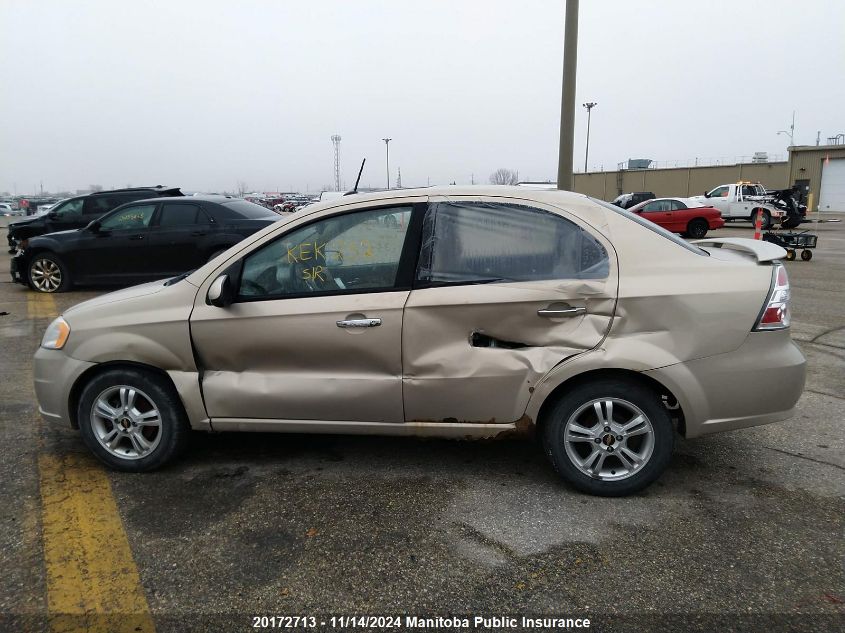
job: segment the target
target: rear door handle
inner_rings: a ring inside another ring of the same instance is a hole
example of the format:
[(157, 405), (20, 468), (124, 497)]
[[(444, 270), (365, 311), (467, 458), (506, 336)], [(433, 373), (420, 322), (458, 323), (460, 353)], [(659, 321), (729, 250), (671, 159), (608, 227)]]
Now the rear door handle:
[(193, 236), (203, 236), (207, 234), (207, 232), (203, 231), (195, 231), (190, 234)]
[(129, 236), (128, 240), (143, 240), (145, 236), (143, 235), (132, 235), (134, 236)]
[(340, 320), (336, 322), (338, 328), (367, 328), (380, 326), (382, 322), (380, 318), (365, 318), (361, 319), (356, 319)]
[(571, 317), (581, 315), (586, 313), (586, 307), (570, 307), (568, 308), (546, 308), (538, 310), (537, 313), (540, 316), (552, 318)]

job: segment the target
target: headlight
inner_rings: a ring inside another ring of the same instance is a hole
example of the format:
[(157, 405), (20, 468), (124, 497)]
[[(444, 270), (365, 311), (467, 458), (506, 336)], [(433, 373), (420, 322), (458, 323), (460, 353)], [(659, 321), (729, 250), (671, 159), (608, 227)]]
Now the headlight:
[(46, 330), (42, 339), (41, 346), (47, 349), (62, 349), (68, 339), (70, 332), (70, 327), (66, 321), (60, 316), (51, 323)]

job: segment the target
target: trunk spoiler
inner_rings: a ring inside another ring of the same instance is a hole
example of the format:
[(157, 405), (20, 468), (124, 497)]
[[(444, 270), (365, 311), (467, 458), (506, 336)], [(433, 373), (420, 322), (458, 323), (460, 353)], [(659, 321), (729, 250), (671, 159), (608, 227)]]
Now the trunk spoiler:
[(770, 242), (745, 238), (729, 238), (716, 238), (697, 240), (691, 243), (701, 246), (709, 245), (718, 248), (724, 247), (753, 254), (759, 262), (771, 261), (784, 258), (788, 252), (783, 248)]

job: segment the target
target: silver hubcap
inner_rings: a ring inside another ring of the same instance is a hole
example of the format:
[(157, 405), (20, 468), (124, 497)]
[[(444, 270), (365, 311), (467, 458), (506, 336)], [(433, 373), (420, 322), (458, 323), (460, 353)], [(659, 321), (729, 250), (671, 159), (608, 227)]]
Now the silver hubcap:
[(151, 398), (139, 389), (124, 385), (109, 387), (97, 397), (91, 411), (91, 427), (100, 444), (111, 454), (122, 459), (139, 459), (151, 454), (157, 447), (161, 438), (161, 420), (159, 412)]
[(43, 292), (55, 292), (61, 284), (62, 280), (61, 270), (56, 263), (48, 259), (37, 259), (32, 265), (30, 269), (32, 283), (37, 289)]
[(622, 399), (612, 398), (603, 398), (590, 401), (579, 408), (568, 419), (564, 429), (564, 442), (567, 455), (571, 461), (581, 472), (594, 479), (613, 481), (628, 478), (641, 470), (651, 457), (654, 447), (655, 436), (653, 427), (647, 416), (634, 404)]

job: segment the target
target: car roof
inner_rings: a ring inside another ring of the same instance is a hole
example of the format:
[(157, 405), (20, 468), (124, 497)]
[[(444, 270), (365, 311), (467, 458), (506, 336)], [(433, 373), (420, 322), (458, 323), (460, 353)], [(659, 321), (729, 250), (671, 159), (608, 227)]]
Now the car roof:
[(437, 186), (401, 189), (384, 190), (356, 193), (348, 193), (342, 197), (322, 202), (316, 202), (309, 205), (309, 209), (319, 210), (345, 204), (418, 197), (453, 196), (473, 196), (506, 197), (530, 200), (552, 204), (564, 204), (568, 201), (582, 203), (589, 198), (586, 195), (569, 191), (505, 185), (438, 185)]

